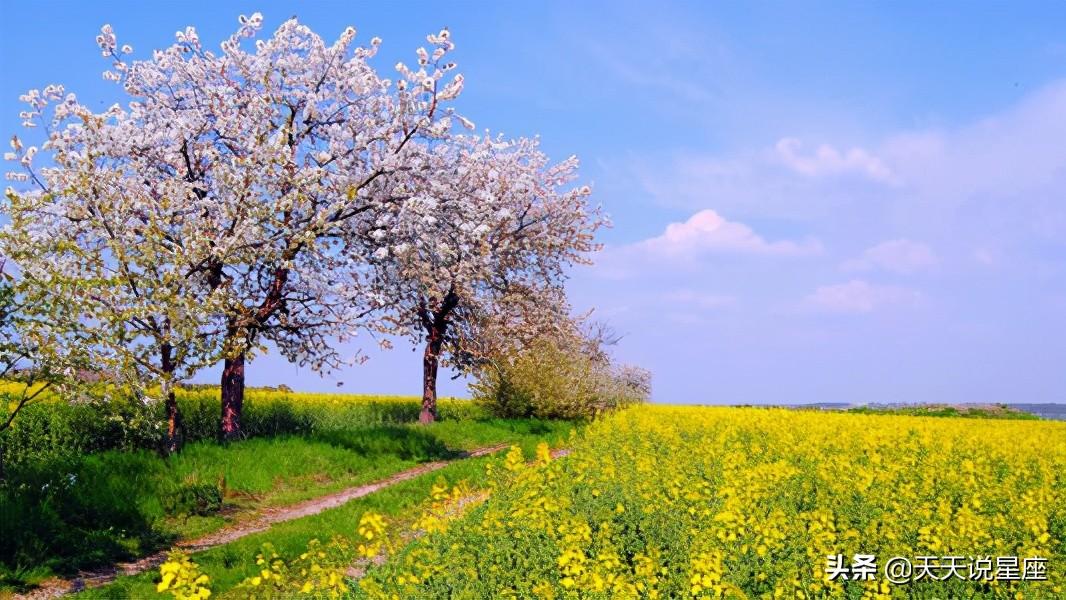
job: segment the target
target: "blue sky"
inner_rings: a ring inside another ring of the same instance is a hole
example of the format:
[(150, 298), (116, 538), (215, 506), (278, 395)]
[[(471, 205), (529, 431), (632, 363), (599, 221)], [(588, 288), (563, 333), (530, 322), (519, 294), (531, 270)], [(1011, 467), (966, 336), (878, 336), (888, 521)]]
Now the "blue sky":
[[(467, 84), (458, 107), (479, 126), (512, 135), (539, 135), (553, 157), (581, 156), (584, 176), (614, 220), (596, 267), (576, 269), (569, 288), (577, 308), (594, 308), (626, 335), (615, 354), (654, 371), (656, 401), (718, 403), (886, 402), (1065, 402), (1066, 389), (1066, 3), (686, 3), (650, 2), (568, 3), (161, 2), (19, 3), (3, 0), (1, 123), (7, 135), (19, 131), (17, 95), (55, 81), (104, 108), (115, 99), (93, 39), (105, 22), (140, 55), (171, 43), (175, 31), (191, 24), (214, 45), (235, 28), (237, 14), (261, 11), (268, 31), (293, 14), (330, 40), (351, 23), (362, 40), (382, 36), (381, 71), (412, 55), (427, 33), (449, 26)], [(270, 355), (250, 365), (249, 382), (322, 390), (411, 393), (420, 391), (420, 356), (401, 344), (391, 352), (370, 351), (370, 362), (321, 379)], [(442, 377), (442, 393), (464, 394), (465, 384)]]

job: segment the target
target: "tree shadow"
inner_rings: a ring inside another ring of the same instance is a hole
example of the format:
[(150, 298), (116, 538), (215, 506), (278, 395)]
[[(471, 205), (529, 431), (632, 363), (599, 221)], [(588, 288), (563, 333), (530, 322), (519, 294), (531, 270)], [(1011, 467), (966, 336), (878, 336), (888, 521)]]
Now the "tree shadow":
[(168, 546), (174, 537), (162, 532), (158, 526), (165, 513), (159, 501), (165, 479), (165, 466), (150, 452), (106, 452), (73, 458), (43, 461), (13, 469), (0, 490), (0, 577), (3, 583), (20, 588), (26, 585), (24, 573), (39, 573), (45, 570), (62, 575), (72, 575), (82, 570), (105, 566)]
[(490, 417), (486, 418), (477, 419), (476, 422), (489, 425), (521, 434), (534, 435), (543, 435), (555, 432), (548, 421), (535, 418), (498, 418)]
[(405, 460), (420, 462), (460, 458), (464, 456), (464, 451), (449, 448), (430, 432), (417, 427), (408, 427), (396, 425), (381, 425), (371, 427), (349, 430), (333, 430), (314, 433), (309, 439), (325, 443), (361, 454), (369, 458), (392, 456)]

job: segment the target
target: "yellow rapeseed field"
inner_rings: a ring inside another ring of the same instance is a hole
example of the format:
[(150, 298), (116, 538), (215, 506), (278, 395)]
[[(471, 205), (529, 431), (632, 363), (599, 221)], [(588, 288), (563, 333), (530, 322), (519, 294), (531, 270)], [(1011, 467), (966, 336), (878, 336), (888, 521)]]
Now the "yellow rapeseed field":
[[(363, 578), (354, 593), (375, 598), (1039, 598), (1066, 598), (1066, 423), (830, 413), (791, 410), (642, 406), (605, 417), (571, 440), (573, 453), (565, 459), (549, 460), (544, 452), (531, 466), (512, 459), (495, 475), (496, 485), (489, 500), (411, 544)], [(904, 558), (913, 570), (886, 572), (887, 564)], [(842, 571), (828, 570), (838, 554)]]

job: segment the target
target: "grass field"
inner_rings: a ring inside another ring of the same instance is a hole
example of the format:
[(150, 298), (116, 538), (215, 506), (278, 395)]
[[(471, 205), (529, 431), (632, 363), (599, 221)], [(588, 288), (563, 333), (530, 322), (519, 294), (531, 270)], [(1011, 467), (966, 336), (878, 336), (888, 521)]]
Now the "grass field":
[[(368, 513), (384, 515), (395, 527), (412, 525), (426, 508), (434, 485), (467, 482), (474, 486), (484, 482), (487, 464), (500, 465), (502, 457), (494, 456), (457, 462), (439, 471), (416, 478), (316, 515), (273, 526), (270, 530), (249, 536), (223, 546), (194, 554), (192, 558), (211, 578), (212, 597), (247, 597), (234, 587), (247, 578), (259, 574), (262, 569), (256, 560), (263, 544), (269, 542), (281, 556), (292, 558), (306, 551), (308, 543), (314, 539), (325, 541), (334, 536), (358, 537), (356, 531), (361, 516)], [(167, 597), (155, 591), (159, 576), (158, 572), (152, 571), (140, 575), (120, 578), (110, 585), (76, 594), (75, 598), (134, 598)], [(524, 439), (520, 445), (528, 456), (533, 456), (534, 439)]]
[[(0, 490), (0, 589), (24, 589), (47, 578), (142, 556), (178, 540), (197, 537), (244, 518), (265, 507), (288, 504), (379, 479), (427, 461), (457, 458), (463, 450), (505, 443), (532, 444), (544, 438), (565, 436), (573, 424), (547, 421), (491, 419), (467, 401), (445, 400), (440, 404), (444, 420), (427, 427), (415, 424), (420, 404), (417, 398), (343, 395), (319, 395), (250, 390), (245, 413), (253, 437), (223, 446), (208, 435), (218, 411), (217, 390), (184, 390), (181, 399), (193, 441), (181, 453), (165, 458), (150, 450), (120, 445), (129, 435), (99, 436), (115, 407), (72, 406), (52, 400), (22, 416), (5, 441), (17, 461), (9, 462), (6, 480)], [(100, 438), (120, 440), (111, 449), (95, 450), (80, 441)]]
[[(297, 519), (191, 556), (216, 598), (285, 597), (302, 589), (327, 597), (331, 591), (358, 598), (1021, 598), (1052, 599), (1066, 595), (1066, 423), (1006, 419), (810, 411), (778, 409), (642, 406), (609, 415), (571, 433), (571, 423), (494, 420), (472, 414), (424, 428), (408, 424), (368, 425), (296, 435), (264, 436), (224, 447), (207, 442), (192, 443), (181, 455), (164, 460), (146, 453), (106, 452), (85, 458), (101, 477), (118, 478), (126, 494), (132, 482), (171, 481), (193, 488), (225, 479), (226, 505), (237, 511), (290, 502), (386, 475), (422, 461), (452, 456), (455, 451), (505, 441), (517, 443), (524, 452), (465, 460), (313, 516)], [(827, 556), (840, 554), (848, 566), (855, 554), (874, 555), (881, 570), (891, 556), (1047, 558), (1047, 581), (1011, 581), (951, 578), (890, 584), (879, 569), (873, 581), (828, 579)], [(132, 538), (119, 545), (131, 556), (179, 536), (195, 536), (221, 525), (220, 514), (168, 516), (159, 488), (148, 486), (135, 502), (152, 523), (149, 539)], [(168, 597), (156, 591), (160, 572), (151, 570), (78, 595), (89, 598)], [(382, 519), (384, 556), (368, 564), (356, 550), (368, 519)], [(71, 567), (68, 556), (55, 555), (54, 562), (18, 574), (23, 582)], [(283, 588), (247, 587), (273, 569), (270, 554), (287, 578)], [(573, 450), (567, 457), (554, 460), (533, 450), (541, 439)], [(142, 461), (154, 475), (131, 480), (124, 461)], [(309, 575), (303, 560), (314, 561), (318, 541), (328, 549)], [(328, 574), (339, 582), (318, 588)], [(354, 579), (351, 565), (362, 565)]]

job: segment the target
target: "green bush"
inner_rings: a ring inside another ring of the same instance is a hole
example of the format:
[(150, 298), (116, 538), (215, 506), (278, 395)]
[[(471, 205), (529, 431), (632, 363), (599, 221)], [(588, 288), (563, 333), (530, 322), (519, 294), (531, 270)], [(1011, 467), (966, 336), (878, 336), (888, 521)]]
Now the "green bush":
[(167, 514), (174, 515), (197, 515), (206, 516), (216, 513), (222, 508), (223, 492), (219, 485), (207, 483), (188, 483), (180, 486), (176, 492), (162, 497), (162, 505)]
[(475, 403), (498, 417), (523, 418), (529, 417), (569, 419), (590, 418), (611, 409), (647, 400), (650, 393), (650, 376), (642, 369), (626, 366), (614, 368), (603, 354), (588, 352), (580, 345), (566, 346), (550, 340), (544, 340), (513, 356), (492, 362), (470, 388)]
[(8, 481), (0, 489), (0, 581), (6, 577), (5, 568), (17, 571), (21, 567), (42, 566), (42, 557), (58, 557), (58, 562), (46, 566), (66, 572), (120, 558), (133, 558), (142, 544), (151, 545), (158, 535), (153, 528), (154, 523), (166, 515), (159, 499), (163, 490), (159, 485), (166, 480), (166, 466), (153, 453), (137, 452), (108, 452), (80, 457), (28, 463), (14, 469)]
[[(10, 428), (0, 433), (0, 448), (3, 452), (5, 471), (29, 463), (46, 463), (111, 449), (127, 450), (156, 448), (162, 435), (164, 421), (161, 409), (127, 398), (119, 397), (114, 399), (72, 403), (50, 399), (27, 406), (17, 416)], [(6, 400), (0, 395), (0, 403)]]

